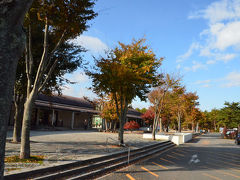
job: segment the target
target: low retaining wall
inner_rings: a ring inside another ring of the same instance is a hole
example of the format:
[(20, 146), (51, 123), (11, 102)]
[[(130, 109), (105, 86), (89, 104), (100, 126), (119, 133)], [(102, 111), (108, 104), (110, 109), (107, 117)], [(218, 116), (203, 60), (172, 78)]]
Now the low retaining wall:
[[(156, 139), (161, 140), (169, 140), (176, 144), (177, 145), (183, 144), (191, 140), (192, 138), (192, 133), (176, 133), (172, 135), (156, 134), (155, 137)], [(143, 138), (150, 139), (152, 139), (152, 134), (148, 133), (144, 133), (143, 136)]]

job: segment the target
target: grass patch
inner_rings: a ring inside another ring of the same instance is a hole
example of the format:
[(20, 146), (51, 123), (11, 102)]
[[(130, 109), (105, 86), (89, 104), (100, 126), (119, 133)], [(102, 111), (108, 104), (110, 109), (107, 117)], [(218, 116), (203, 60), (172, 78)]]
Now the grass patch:
[(19, 170), (21, 168), (7, 168), (6, 171), (8, 172), (16, 170)]
[(10, 156), (5, 158), (5, 163), (18, 163), (16, 162), (25, 163), (34, 163), (43, 164), (44, 156), (42, 155), (36, 155), (29, 157), (31, 158), (25, 159), (20, 159), (19, 156), (15, 155), (16, 156)]

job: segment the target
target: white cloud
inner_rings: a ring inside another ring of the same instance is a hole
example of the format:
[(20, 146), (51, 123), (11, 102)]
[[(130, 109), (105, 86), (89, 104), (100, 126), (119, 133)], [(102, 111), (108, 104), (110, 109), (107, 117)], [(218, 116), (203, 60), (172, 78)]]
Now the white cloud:
[[(204, 87), (208, 88), (206, 87), (217, 86), (222, 88), (239, 87), (240, 87), (240, 72), (234, 71), (229, 73), (225, 76), (226, 77), (221, 78), (205, 80), (200, 80), (193, 83), (194, 84), (202, 86), (200, 87)], [(213, 85), (214, 84), (216, 85)]]
[(217, 54), (216, 56), (216, 60), (222, 61), (226, 63), (227, 62), (235, 58), (237, 55), (232, 53), (233, 54)]
[(211, 64), (215, 64), (217, 62), (214, 60), (209, 60), (205, 63), (209, 65)]
[[(209, 25), (209, 29), (208, 30), (204, 30), (205, 38), (202, 46), (200, 46), (200, 51), (199, 55), (201, 56), (210, 57), (214, 57), (214, 56), (219, 59), (218, 53), (219, 54), (225, 54), (228, 49), (232, 47), (232, 48), (239, 49), (240, 45), (240, 30), (239, 32), (240, 26), (240, 21), (235, 21), (237, 22), (230, 22), (223, 24), (218, 23)], [(232, 53), (230, 57), (228, 53), (224, 56), (229, 56), (226, 58), (232, 59), (237, 55)]]
[(78, 37), (72, 41), (72, 42), (82, 46), (93, 53), (103, 53), (107, 50), (109, 49), (107, 45), (98, 38), (96, 37), (94, 37), (82, 35)]
[(75, 73), (74, 73), (71, 75), (71, 79), (70, 80), (77, 83), (88, 83), (89, 82), (90, 84), (91, 81), (89, 77), (83, 72), (77, 72)]
[[(216, 86), (223, 88), (238, 87), (240, 87), (240, 72), (234, 71), (229, 73), (224, 77), (222, 78), (204, 80), (200, 80), (193, 83), (194, 84), (198, 85), (202, 87), (206, 87), (207, 89), (207, 87)], [(214, 84), (216, 85), (213, 85)]]
[(79, 71), (78, 71), (72, 74), (67, 75), (67, 77), (66, 78), (73, 82), (75, 82), (75, 84), (69, 84), (65, 85), (64, 89), (63, 90), (63, 94), (75, 97), (81, 97), (86, 96), (92, 99), (96, 97), (96, 94), (95, 94), (90, 90), (87, 88), (90, 87), (92, 82), (90, 78), (83, 72)]
[(97, 98), (97, 95), (90, 90), (89, 90), (87, 86), (83, 84), (84, 85), (82, 85), (69, 84), (65, 86), (62, 92), (63, 95), (66, 95), (76, 97), (80, 97), (80, 98), (85, 96), (91, 99)]
[(178, 69), (182, 68), (181, 67), (181, 65), (179, 64), (175, 67)]
[(78, 95), (77, 93), (78, 97), (85, 97), (83, 96), (90, 98), (88, 99), (93, 99), (97, 98), (97, 95), (87, 88), (85, 87), (80, 88), (78, 90)]
[(210, 23), (214, 23), (227, 20), (235, 20), (236, 18), (240, 18), (240, 1), (238, 0), (222, 0), (220, 1), (214, 2), (207, 7), (206, 9), (200, 10), (196, 12), (191, 13), (189, 17), (190, 19), (197, 18), (202, 18), (206, 19), (210, 21)]
[(193, 84), (203, 84), (210, 83), (212, 81), (210, 80), (200, 80), (198, 81), (197, 81)]
[(199, 42), (193, 42), (185, 54), (178, 56), (177, 61), (181, 62), (186, 59), (192, 56), (194, 50), (200, 56), (206, 59), (206, 65), (214, 64), (221, 61), (226, 63), (233, 59), (237, 57), (240, 46), (240, 0), (223, 0), (214, 2), (204, 9), (197, 11), (193, 13), (188, 17), (191, 19), (202, 18), (208, 20), (208, 28), (203, 30), (199, 35), (200, 39)]
[(199, 44), (194, 42), (195, 43), (192, 43), (187, 52), (184, 54), (177, 57), (177, 61), (175, 62), (181, 62), (188, 58), (192, 55), (193, 51), (199, 48)]
[(196, 81), (194, 84), (200, 85), (201, 87), (205, 87), (206, 88), (212, 86), (209, 84), (213, 81), (209, 80), (198, 80), (200, 81)]
[(224, 87), (240, 87), (240, 72), (231, 72), (223, 79), (223, 81), (227, 81), (221, 86)]
[(240, 26), (240, 21), (236, 21), (234, 22), (226, 23), (222, 28), (217, 31), (211, 34), (216, 37), (215, 48), (219, 49), (220, 50), (224, 50), (229, 47), (234, 46), (239, 47), (240, 45), (240, 30), (239, 32)]
[(206, 63), (207, 65), (214, 64), (218, 61), (222, 61), (222, 62), (226, 63), (237, 57), (237, 54), (233, 53), (224, 54), (220, 53), (212, 53), (209, 57), (213, 59), (208, 60)]
[(62, 94), (65, 95), (74, 96), (75, 92), (73, 91), (75, 91), (73, 87), (69, 84), (67, 86), (66, 84), (63, 88)]
[(224, 0), (216, 2), (215, 2), (209, 5), (206, 9), (195, 12), (196, 16), (189, 16), (192, 18), (204, 18), (208, 20), (209, 22), (209, 28), (204, 30), (200, 33), (200, 36), (207, 35), (206, 45), (204, 46), (206, 50), (206, 47), (210, 49), (216, 49), (222, 51), (228, 48), (229, 47), (235, 46), (239, 47), (240, 45), (240, 30), (239, 32), (240, 26), (240, 0)]
[(206, 88), (210, 87), (210, 84), (204, 84), (201, 86)]
[(195, 72), (199, 69), (207, 69), (207, 66), (201, 63), (194, 61), (191, 63), (194, 64), (190, 67), (186, 67), (183, 69), (187, 71), (191, 71)]

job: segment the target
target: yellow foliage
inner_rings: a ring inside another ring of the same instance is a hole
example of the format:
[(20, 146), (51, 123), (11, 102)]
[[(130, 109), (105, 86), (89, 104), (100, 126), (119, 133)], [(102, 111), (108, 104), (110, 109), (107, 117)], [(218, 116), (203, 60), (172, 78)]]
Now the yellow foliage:
[(18, 162), (27, 163), (37, 163), (42, 164), (44, 159), (44, 156), (42, 155), (38, 155), (32, 156), (28, 159), (20, 159), (19, 156), (15, 155), (13, 156), (5, 157), (5, 163), (14, 163)]

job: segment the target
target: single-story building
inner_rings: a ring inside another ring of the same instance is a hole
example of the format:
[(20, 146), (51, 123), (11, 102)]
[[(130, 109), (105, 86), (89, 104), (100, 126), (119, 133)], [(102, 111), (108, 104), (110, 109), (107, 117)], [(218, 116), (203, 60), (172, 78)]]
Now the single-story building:
[[(84, 128), (84, 121), (88, 121), (88, 127), (93, 128), (101, 128), (103, 123), (103, 119), (99, 116), (100, 112), (93, 103), (88, 100), (84, 98), (78, 98), (64, 95), (60, 96), (55, 95), (51, 96), (43, 95), (44, 94), (39, 94), (35, 103), (35, 107), (33, 111), (32, 116), (31, 127), (61, 127), (75, 129), (80, 129)], [(141, 113), (133, 109), (129, 109), (127, 116), (127, 121), (133, 120), (137, 121), (140, 125), (144, 125), (141, 117)], [(9, 125), (13, 125), (13, 120), (12, 117), (10, 121)]]

